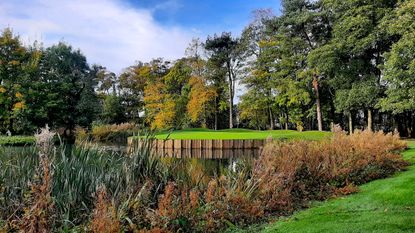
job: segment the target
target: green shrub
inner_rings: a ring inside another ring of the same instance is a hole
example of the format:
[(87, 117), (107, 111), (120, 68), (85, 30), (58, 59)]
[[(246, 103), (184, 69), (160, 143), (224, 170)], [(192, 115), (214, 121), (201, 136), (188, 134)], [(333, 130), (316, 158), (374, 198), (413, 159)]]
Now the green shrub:
[(18, 146), (33, 145), (35, 142), (35, 138), (32, 136), (9, 136), (11, 137), (5, 136), (0, 136), (0, 146)]

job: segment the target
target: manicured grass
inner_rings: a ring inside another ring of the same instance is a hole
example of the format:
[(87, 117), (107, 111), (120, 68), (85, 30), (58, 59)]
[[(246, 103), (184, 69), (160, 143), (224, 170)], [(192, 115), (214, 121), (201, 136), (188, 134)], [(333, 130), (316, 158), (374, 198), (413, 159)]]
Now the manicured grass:
[(33, 136), (10, 136), (12, 137), (4, 136), (0, 136), (0, 146), (19, 146), (30, 145), (35, 143), (35, 137)]
[(213, 131), (215, 130), (201, 129), (187, 129), (185, 130), (181, 130), (170, 132), (163, 131), (155, 134), (156, 138), (161, 139), (227, 139), (265, 139), (270, 136), (275, 139), (295, 139), (318, 140), (320, 139), (331, 134), (327, 132), (309, 131), (301, 132), (290, 130), (273, 130), (261, 131), (245, 129), (232, 129)]
[(300, 233), (329, 232), (333, 233), (368, 232), (383, 232), (387, 233), (392, 232), (415, 232), (415, 140), (409, 143), (409, 149), (403, 153), (404, 158), (412, 163), (408, 170), (386, 179), (374, 181), (361, 186), (359, 193), (344, 197), (316, 203), (309, 209), (301, 211), (288, 218), (280, 219), (274, 223), (266, 226), (264, 232), (296, 232)]

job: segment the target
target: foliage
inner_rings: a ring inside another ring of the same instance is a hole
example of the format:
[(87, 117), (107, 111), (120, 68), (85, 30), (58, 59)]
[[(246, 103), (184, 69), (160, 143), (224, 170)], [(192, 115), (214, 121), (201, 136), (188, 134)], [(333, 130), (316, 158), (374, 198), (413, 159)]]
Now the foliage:
[(91, 132), (90, 132), (92, 140), (96, 141), (97, 142), (126, 142), (126, 139), (130, 136), (131, 136), (139, 130), (139, 128), (137, 125), (129, 123), (121, 123), (123, 124), (103, 125), (93, 125)]
[(0, 146), (20, 146), (31, 145), (35, 143), (35, 138), (32, 136), (0, 136)]

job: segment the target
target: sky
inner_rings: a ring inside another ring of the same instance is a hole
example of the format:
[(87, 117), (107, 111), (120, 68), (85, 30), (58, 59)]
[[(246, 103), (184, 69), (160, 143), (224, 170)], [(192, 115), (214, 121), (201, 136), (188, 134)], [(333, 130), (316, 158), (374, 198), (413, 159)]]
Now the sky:
[(148, 61), (154, 58), (162, 57), (171, 60), (184, 56), (185, 49), (193, 38), (199, 38), (203, 40), (209, 35), (226, 31), (232, 32), (233, 36), (238, 36), (246, 25), (252, 20), (252, 11), (256, 9), (271, 8), (275, 14), (279, 14), (280, 0), (208, 0), (204, 1), (180, 0), (0, 0), (0, 28), (11, 27), (15, 33), (19, 34), (25, 45), (31, 44), (35, 41), (39, 41), (46, 47), (62, 41), (72, 45), (75, 49), (79, 48), (87, 58), (90, 64), (99, 64), (118, 74), (122, 72), (122, 69), (135, 64), (136, 61)]

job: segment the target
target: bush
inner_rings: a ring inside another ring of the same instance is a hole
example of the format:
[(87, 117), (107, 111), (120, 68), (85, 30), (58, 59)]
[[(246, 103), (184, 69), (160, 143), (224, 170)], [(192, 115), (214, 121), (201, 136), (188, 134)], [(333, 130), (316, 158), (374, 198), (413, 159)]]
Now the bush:
[(262, 155), (256, 162), (254, 175), (260, 182), (260, 197), (265, 205), (268, 212), (273, 213), (290, 214), (293, 210), (307, 206), (310, 200), (322, 200), (336, 193), (347, 192), (344, 187), (351, 187), (376, 179), (386, 177), (403, 168), (407, 165), (398, 153), (406, 147), (406, 143), (400, 140), (397, 135), (359, 131), (349, 136), (342, 132), (335, 133), (331, 139), (320, 141), (297, 141), (284, 143), (276, 142), (266, 146)]
[(129, 136), (134, 136), (132, 135), (140, 129), (134, 124), (128, 123), (122, 123), (124, 124), (104, 125), (96, 125), (92, 127), (91, 135), (93, 140), (97, 142), (124, 142), (126, 143)]
[(0, 146), (18, 146), (33, 145), (35, 142), (35, 138), (32, 136), (9, 136), (11, 137), (5, 136), (0, 136)]

